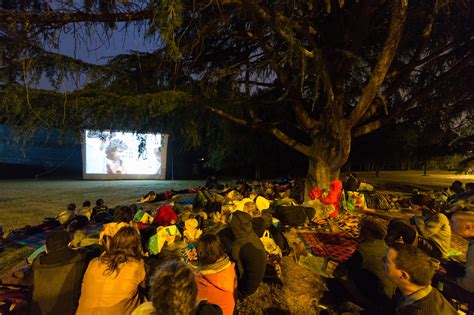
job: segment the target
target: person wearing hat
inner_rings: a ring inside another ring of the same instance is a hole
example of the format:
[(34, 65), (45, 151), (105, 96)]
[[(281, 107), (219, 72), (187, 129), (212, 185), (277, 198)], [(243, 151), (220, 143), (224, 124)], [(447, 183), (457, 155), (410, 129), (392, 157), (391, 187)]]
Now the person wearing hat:
[(47, 254), (42, 256), (39, 256), (33, 261), (32, 266), (34, 277), (34, 282), (31, 311), (31, 314), (75, 314), (81, 292), (81, 285), (84, 274), (88, 264), (86, 252), (82, 251), (76, 251), (69, 248), (70, 238), (69, 233), (65, 231), (54, 231), (49, 233), (46, 242)]

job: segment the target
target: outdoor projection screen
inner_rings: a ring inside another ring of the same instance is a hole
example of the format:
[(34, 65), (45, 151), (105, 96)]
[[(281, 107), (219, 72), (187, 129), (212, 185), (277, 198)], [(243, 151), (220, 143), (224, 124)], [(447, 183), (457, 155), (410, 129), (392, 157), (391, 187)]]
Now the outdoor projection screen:
[(99, 131), (85, 130), (82, 149), (83, 161), (83, 179), (165, 179), (166, 171), (166, 155), (167, 151), (168, 135), (162, 134), (153, 134), (122, 132)]

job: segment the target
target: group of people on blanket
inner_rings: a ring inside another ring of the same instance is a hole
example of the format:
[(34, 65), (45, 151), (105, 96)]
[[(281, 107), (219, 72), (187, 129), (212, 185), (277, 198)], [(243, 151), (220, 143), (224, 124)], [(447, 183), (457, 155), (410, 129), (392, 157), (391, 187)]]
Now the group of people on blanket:
[[(78, 211), (72, 204), (67, 208), (70, 213), (60, 221), (69, 229), (49, 233), (46, 242), (47, 252), (33, 260), (32, 267), (34, 278), (32, 300), (29, 313), (36, 314), (234, 314), (236, 300), (254, 294), (265, 276), (270, 256), (261, 238), (267, 230), (285, 255), (289, 253), (288, 243), (278, 226), (319, 223), (322, 217), (338, 217), (340, 196), (343, 185), (339, 179), (334, 179), (328, 192), (315, 187), (309, 194), (310, 200), (299, 206), (281, 199), (272, 202), (260, 195), (261, 191), (240, 185), (239, 191), (226, 192), (225, 202), (234, 206), (224, 221), (225, 225), (213, 233), (204, 229), (205, 213), (187, 215), (180, 207), (163, 206), (156, 213), (151, 224), (136, 223), (133, 219), (137, 211), (136, 207), (120, 206), (111, 211), (99, 199), (94, 209), (86, 201)], [(367, 313), (388, 314), (456, 314), (455, 308), (430, 284), (440, 261), (447, 258), (452, 230), (467, 239), (474, 239), (474, 210), (469, 206), (457, 208), (449, 222), (433, 200), (417, 200), (423, 212), (423, 216), (416, 216), (407, 221), (394, 220), (387, 224), (369, 216), (360, 221), (360, 241), (355, 252), (349, 260), (339, 265), (334, 273), (335, 279), (326, 279), (329, 290), (320, 303), (341, 306), (341, 298), (354, 303)], [(469, 247), (466, 268), (451, 264), (447, 265), (448, 274), (443, 280), (449, 279), (462, 290), (474, 291), (474, 247)], [(106, 222), (99, 236), (99, 246), (87, 246), (81, 249), (71, 249), (71, 231), (91, 221)], [(166, 230), (158, 255), (148, 256), (150, 228), (158, 234)], [(176, 245), (181, 238), (184, 245), (195, 244), (197, 260), (188, 259), (184, 262), (181, 254), (176, 251), (183, 246)]]
[[(345, 297), (349, 301), (364, 309), (364, 313), (373, 314), (458, 314), (457, 310), (445, 299), (444, 294), (451, 299), (461, 301), (465, 313), (474, 308), (474, 223), (474, 183), (466, 183), (466, 189), (460, 187), (458, 180), (447, 191), (448, 196), (444, 205), (423, 194), (415, 194), (409, 203), (421, 211), (421, 215), (405, 219), (393, 219), (387, 223), (373, 217), (366, 217), (361, 220), (359, 227), (359, 241), (356, 251), (348, 260), (337, 267), (333, 274), (336, 279), (327, 279), (328, 290), (320, 301), (324, 305), (339, 305), (339, 312), (352, 308), (346, 304), (341, 305), (341, 297)], [(449, 259), (448, 254), (451, 241), (451, 231), (469, 241), (466, 264), (464, 265)], [(444, 289), (442, 294), (430, 285)]]

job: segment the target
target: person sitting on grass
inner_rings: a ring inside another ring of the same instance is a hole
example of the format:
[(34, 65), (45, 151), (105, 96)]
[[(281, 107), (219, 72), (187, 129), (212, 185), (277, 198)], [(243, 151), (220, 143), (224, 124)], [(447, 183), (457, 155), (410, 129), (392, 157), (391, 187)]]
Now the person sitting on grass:
[(81, 292), (81, 285), (84, 273), (87, 267), (88, 259), (86, 252), (73, 250), (69, 248), (70, 238), (69, 233), (65, 231), (54, 231), (49, 233), (46, 242), (46, 246), (47, 250), (46, 255), (39, 256), (33, 261), (32, 266), (34, 278), (34, 284), (32, 297), (31, 314), (75, 314)]
[(67, 228), (69, 230), (76, 230), (81, 228), (88, 224), (90, 221), (92, 213), (91, 205), (90, 201), (86, 200), (88, 201), (84, 201), (81, 208), (75, 210), (75, 215), (74, 217), (69, 224)]
[(222, 311), (219, 306), (206, 303), (197, 299), (198, 289), (195, 277), (191, 269), (181, 261), (177, 260), (168, 260), (160, 265), (156, 271), (153, 277), (150, 290), (150, 302), (143, 303), (134, 310), (132, 315), (220, 315)]
[(448, 197), (450, 197), (457, 194), (463, 193), (464, 191), (462, 182), (458, 180), (455, 180), (448, 189), (447, 191)]
[(231, 262), (229, 258), (226, 254), (224, 248), (217, 235), (206, 233), (201, 236), (197, 242), (197, 246), (198, 268), (196, 272), (196, 280), (198, 287), (198, 300), (207, 300), (209, 303), (218, 305), (222, 310), (224, 315), (233, 315), (235, 306), (234, 293), (237, 286), (237, 279), (235, 269), (235, 263)]
[(108, 212), (108, 208), (104, 203), (104, 199), (100, 198), (96, 200), (96, 206), (92, 209), (92, 213), (91, 216), (94, 221), (98, 223), (105, 223), (110, 222), (113, 220), (112, 219)]
[(390, 245), (397, 242), (401, 237), (404, 243), (415, 245), (424, 251), (430, 256), (439, 260), (447, 257), (451, 239), (451, 229), (448, 218), (443, 214), (439, 212), (439, 205), (433, 200), (423, 197), (419, 203), (423, 215), (411, 217), (408, 223), (397, 219), (392, 220), (389, 224), (386, 240), (387, 244)]
[(385, 274), (397, 287), (394, 299), (395, 305), (395, 315), (402, 315), (429, 314), (452, 315), (458, 314), (452, 306), (437, 289), (433, 288), (430, 284), (437, 266), (437, 262), (413, 245), (400, 243), (394, 243), (389, 248), (383, 258), (384, 268)]
[(231, 253), (231, 258), (237, 263), (238, 278), (238, 284), (239, 296), (244, 297), (253, 294), (257, 289), (263, 279), (265, 272), (267, 260), (267, 256), (264, 247), (262, 243), (253, 230), (252, 223), (252, 217), (247, 213), (240, 211), (235, 211), (230, 222), (230, 228), (235, 239), (232, 244)]
[(105, 252), (99, 257), (92, 260), (89, 265), (84, 276), (77, 315), (102, 314), (131, 314), (134, 309), (143, 302), (143, 298), (140, 292), (140, 287), (144, 286), (145, 275), (146, 276), (144, 263), (142, 257), (142, 250), (139, 232), (133, 227), (127, 226), (121, 228), (111, 239), (109, 250)]
[(466, 260), (466, 265), (462, 266), (456, 263), (447, 264), (447, 277), (453, 279), (454, 283), (463, 289), (470, 292), (474, 292), (474, 211), (456, 211), (451, 218), (452, 228), (454, 232), (469, 241)]
[(72, 203), (71, 203), (67, 205), (67, 210), (60, 212), (56, 218), (59, 222), (62, 226), (63, 225), (67, 226), (71, 221), (73, 219), (76, 207), (76, 204)]
[[(375, 218), (367, 216), (362, 219), (359, 225), (359, 241), (356, 250), (348, 260), (342, 263), (334, 270), (333, 275), (336, 279), (327, 278), (326, 282), (329, 290), (322, 299), (322, 304), (340, 304), (342, 296), (346, 296), (348, 300), (356, 304), (368, 312), (381, 313), (386, 313), (389, 309), (391, 300), (395, 291), (395, 286), (385, 275), (381, 259), (385, 254), (388, 248), (384, 240), (386, 233), (386, 228), (384, 223)], [(343, 281), (343, 277), (348, 279)]]
[(104, 224), (102, 230), (99, 235), (99, 245), (103, 246), (103, 248), (107, 250), (109, 247), (111, 238), (123, 227), (130, 226), (137, 228), (135, 222), (131, 219), (133, 219), (133, 214), (131, 208), (127, 206), (119, 206), (115, 212), (114, 218), (114, 222)]

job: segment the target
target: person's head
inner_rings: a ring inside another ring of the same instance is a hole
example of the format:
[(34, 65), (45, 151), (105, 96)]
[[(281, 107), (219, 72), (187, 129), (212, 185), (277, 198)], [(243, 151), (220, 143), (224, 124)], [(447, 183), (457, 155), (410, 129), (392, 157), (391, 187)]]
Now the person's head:
[(114, 215), (114, 221), (117, 222), (124, 222), (128, 223), (129, 222), (133, 219), (133, 215), (132, 210), (130, 207), (126, 206), (120, 206), (116, 208)]
[(88, 200), (87, 200), (83, 202), (82, 206), (85, 207), (90, 207), (91, 206), (91, 202)]
[(234, 212), (233, 212), (230, 220), (230, 224), (229, 224), (232, 232), (236, 239), (246, 237), (253, 233), (252, 222), (252, 218), (249, 214), (242, 211), (236, 211)]
[(439, 203), (434, 199), (426, 195), (422, 194), (419, 194), (412, 197), (412, 203), (420, 207), (423, 215), (427, 215), (432, 214), (439, 212), (441, 207)]
[(450, 189), (450, 190), (454, 192), (455, 193), (459, 193), (463, 191), (463, 187), (462, 189), (463, 183), (461, 181), (457, 180), (456, 180), (451, 184)]
[(212, 264), (214, 263), (226, 255), (224, 248), (219, 238), (216, 234), (205, 233), (198, 239), (196, 245), (197, 249), (198, 263), (203, 266)]
[(100, 198), (96, 200), (96, 206), (100, 206), (104, 205), (104, 200)]
[(72, 211), (74, 211), (76, 207), (77, 206), (73, 203), (70, 203), (69, 205), (68, 203), (67, 210)]
[(456, 211), (452, 216), (450, 221), (451, 223), (452, 231), (461, 236), (465, 238), (470, 238), (474, 237), (474, 212), (470, 211)]
[(69, 233), (66, 231), (54, 231), (50, 233), (49, 233), (46, 240), (46, 248), (48, 253), (51, 253), (63, 250), (67, 248), (71, 240)]
[(194, 274), (190, 268), (179, 260), (170, 260), (159, 266), (154, 275), (150, 291), (151, 295), (151, 300), (157, 315), (175, 315), (190, 314), (196, 305), (197, 287)]
[(366, 241), (375, 240), (382, 240), (385, 238), (387, 231), (385, 224), (380, 220), (370, 216), (366, 216), (360, 221), (359, 228), (359, 238), (362, 240), (368, 240)]
[(121, 156), (121, 154), (123, 151), (128, 149), (128, 147), (122, 140), (118, 139), (112, 139), (109, 144), (105, 150), (105, 152), (107, 159), (112, 160), (120, 160)]
[(117, 232), (111, 239), (109, 248), (102, 257), (102, 261), (107, 264), (107, 274), (112, 274), (116, 271), (118, 274), (120, 264), (136, 260), (140, 260), (142, 257), (141, 241), (139, 232), (133, 227), (128, 226), (120, 228)]
[(391, 281), (398, 287), (403, 290), (403, 288), (425, 287), (430, 284), (435, 271), (435, 265), (434, 260), (422, 251), (413, 245), (401, 243), (393, 243), (389, 248), (383, 258), (384, 268), (385, 273), (389, 279)]

